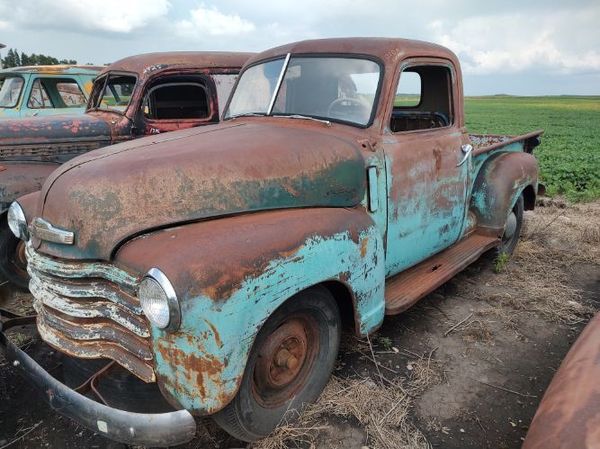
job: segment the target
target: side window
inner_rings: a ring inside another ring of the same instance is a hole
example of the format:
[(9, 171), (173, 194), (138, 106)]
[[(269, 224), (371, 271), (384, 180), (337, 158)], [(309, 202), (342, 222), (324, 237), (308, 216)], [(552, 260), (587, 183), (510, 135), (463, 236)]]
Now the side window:
[(111, 74), (109, 75), (98, 78), (94, 81), (94, 85), (89, 103), (91, 110), (96, 108), (101, 109), (112, 110), (121, 113), (125, 112), (128, 106), (134, 91), (137, 80), (134, 76), (117, 74)]
[(449, 67), (432, 65), (430, 66), (412, 66), (404, 70), (400, 75), (392, 112), (390, 126), (391, 132), (401, 132), (449, 127), (453, 122), (452, 99), (452, 77)]
[(145, 117), (151, 120), (199, 119), (209, 118), (211, 114), (207, 89), (202, 82), (174, 82), (157, 85), (149, 90), (144, 100), (143, 107), (143, 112)]
[(65, 106), (65, 107), (70, 108), (70, 107), (77, 108), (85, 106), (86, 102), (86, 98), (76, 81), (72, 79), (63, 79), (65, 80), (60, 80), (55, 84), (57, 92)]
[(45, 86), (44, 86), (39, 78), (34, 81), (29, 98), (28, 103), (28, 107), (33, 109), (48, 108), (53, 108), (54, 106), (51, 101)]

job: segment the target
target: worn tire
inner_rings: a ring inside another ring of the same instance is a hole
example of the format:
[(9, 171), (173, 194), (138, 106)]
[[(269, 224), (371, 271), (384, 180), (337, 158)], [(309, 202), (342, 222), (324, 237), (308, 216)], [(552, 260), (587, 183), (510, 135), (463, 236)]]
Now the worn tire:
[[(249, 442), (257, 440), (268, 435), (280, 424), (282, 420), (297, 417), (304, 407), (316, 400), (328, 382), (337, 357), (341, 332), (341, 320), (337, 303), (329, 291), (322, 287), (315, 287), (299, 293), (285, 303), (272, 314), (259, 331), (250, 354), (239, 390), (235, 398), (223, 409), (212, 417), (225, 430), (237, 439)], [(296, 336), (305, 335), (306, 350), (304, 358), (292, 356), (293, 361), (290, 369), (290, 358), (285, 358), (285, 368), (280, 368), (281, 354), (299, 354)], [(291, 381), (278, 390), (269, 384), (275, 381), (264, 377), (281, 380), (295, 371), (296, 375)], [(275, 357), (268, 357), (264, 354), (273, 354)], [(256, 375), (267, 372), (268, 376)], [(269, 371), (263, 370), (266, 365)]]
[(19, 251), (24, 251), (24, 243), (14, 235), (8, 226), (6, 213), (0, 219), (0, 277), (5, 280), (9, 281), (13, 286), (22, 291), (28, 291), (29, 277), (26, 270), (26, 262), (24, 262), (24, 252), (20, 254), (21, 258), (18, 257)]
[[(492, 251), (492, 256), (497, 257), (503, 254), (512, 255), (519, 239), (523, 221), (524, 205), (524, 199), (521, 194), (517, 200), (510, 214), (509, 214), (505, 228), (505, 235), (510, 227), (511, 232), (511, 236), (506, 238), (503, 233), (501, 244)], [(511, 223), (512, 219), (515, 222)]]

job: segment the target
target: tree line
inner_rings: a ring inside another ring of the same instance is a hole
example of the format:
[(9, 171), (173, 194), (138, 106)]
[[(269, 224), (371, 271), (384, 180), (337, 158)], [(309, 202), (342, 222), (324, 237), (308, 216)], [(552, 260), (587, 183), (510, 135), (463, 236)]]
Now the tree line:
[(18, 50), (10, 48), (7, 53), (6, 57), (2, 58), (2, 67), (6, 68), (22, 66), (39, 65), (47, 65), (70, 64), (77, 64), (77, 60), (60, 59), (62, 60), (50, 56), (39, 54), (31, 54), (29, 55), (23, 52), (19, 54)]

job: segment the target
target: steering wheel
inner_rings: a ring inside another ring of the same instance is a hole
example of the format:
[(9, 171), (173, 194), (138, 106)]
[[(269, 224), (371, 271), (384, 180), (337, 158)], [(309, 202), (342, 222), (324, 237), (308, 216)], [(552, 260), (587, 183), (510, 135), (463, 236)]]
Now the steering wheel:
[(368, 116), (370, 112), (369, 108), (359, 99), (348, 97), (341, 97), (343, 98), (338, 98), (330, 103), (327, 110), (327, 115), (333, 117), (350, 119), (358, 117), (359, 121), (364, 121)]

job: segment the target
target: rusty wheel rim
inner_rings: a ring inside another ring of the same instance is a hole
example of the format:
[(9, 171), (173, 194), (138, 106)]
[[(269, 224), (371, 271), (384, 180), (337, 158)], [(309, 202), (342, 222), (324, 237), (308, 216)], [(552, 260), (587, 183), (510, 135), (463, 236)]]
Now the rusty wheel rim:
[(27, 262), (25, 252), (25, 243), (20, 239), (15, 249), (15, 251), (11, 259), (11, 261), (16, 273), (20, 276), (25, 277), (27, 276)]
[(315, 359), (319, 349), (318, 332), (318, 325), (315, 319), (307, 315), (296, 315), (290, 317), (268, 336), (259, 349), (253, 375), (252, 389), (255, 399), (265, 407), (271, 408), (279, 406), (295, 396), (297, 392), (303, 388), (313, 368)]

